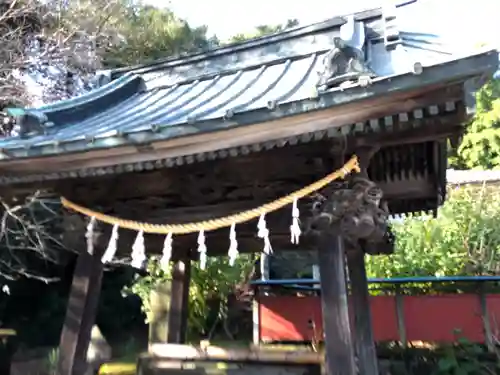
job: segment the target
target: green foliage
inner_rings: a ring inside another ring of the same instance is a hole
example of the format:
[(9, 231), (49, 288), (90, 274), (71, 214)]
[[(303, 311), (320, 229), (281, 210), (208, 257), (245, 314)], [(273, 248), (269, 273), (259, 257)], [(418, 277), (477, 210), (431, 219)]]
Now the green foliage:
[(456, 152), (452, 152), (450, 160), (450, 165), (455, 168), (478, 169), (491, 169), (500, 167), (500, 80), (491, 80), (478, 91), (476, 95), (476, 113), (472, 121), (467, 127), (462, 143)]
[(203, 271), (196, 262), (192, 270), (192, 286), (189, 293), (190, 299), (190, 312), (189, 319), (196, 331), (205, 333), (206, 325), (206, 320), (209, 315), (210, 309), (209, 301), (218, 301), (219, 305), (217, 315), (217, 319), (225, 319), (227, 312), (228, 297), (247, 280), (254, 267), (253, 257), (247, 254), (243, 254), (237, 259), (234, 265), (230, 265), (227, 257), (211, 258), (207, 261), (207, 266)]
[[(250, 255), (241, 255), (236, 261), (234, 265), (230, 265), (227, 257), (208, 258), (205, 270), (200, 269), (198, 262), (192, 262), (189, 296), (189, 330), (206, 335), (209, 324), (206, 322), (214, 306), (209, 303), (215, 301), (220, 304), (217, 309), (217, 321), (226, 318), (228, 298), (243, 283), (247, 280), (254, 267), (254, 263)], [(171, 280), (171, 270), (163, 271), (157, 258), (152, 257), (148, 263), (146, 276), (137, 276), (133, 285), (124, 289), (125, 293), (137, 295), (141, 299), (143, 312), (147, 315), (145, 319), (149, 322), (151, 309), (149, 298), (151, 291), (161, 284)]]
[(151, 6), (127, 7), (119, 29), (124, 38), (124, 42), (114, 49), (109, 49), (106, 58), (108, 64), (124, 66), (150, 62), (158, 59), (206, 49), (212, 44), (206, 35), (206, 26), (193, 28), (185, 21), (179, 18), (167, 8), (158, 8)]
[(437, 218), (428, 217), (410, 218), (392, 224), (396, 237), (396, 252), (391, 256), (380, 256), (370, 257), (367, 263), (367, 272), (372, 277), (420, 276), (433, 275), (439, 276), (450, 275), (498, 274), (500, 267), (500, 193), (493, 188), (461, 188), (450, 191), (448, 200), (440, 210)]
[(57, 348), (53, 348), (55, 349), (51, 349), (47, 354), (47, 357), (45, 358), (44, 365), (46, 372), (49, 375), (56, 375), (57, 371), (57, 366), (59, 358), (59, 349)]
[(266, 35), (277, 33), (293, 27), (298, 26), (299, 22), (297, 19), (289, 19), (285, 24), (271, 25), (263, 25), (257, 26), (253, 32), (246, 34), (240, 33), (235, 35), (228, 40), (227, 43), (236, 43), (245, 41), (251, 39), (260, 37)]
[(439, 358), (436, 369), (431, 375), (492, 375), (496, 373), (494, 370), (485, 363), (479, 360), (479, 357), (487, 352), (485, 348), (462, 337), (457, 337), (457, 345), (451, 345), (444, 348), (444, 355)]
[[(78, 34), (85, 34), (87, 40), (94, 45), (96, 53), (105, 66), (113, 68), (148, 63), (160, 59), (217, 47), (221, 44), (216, 36), (207, 37), (207, 26), (191, 27), (188, 22), (178, 17), (170, 10), (164, 7), (160, 8), (140, 3), (121, 0), (106, 1), (102, 0), (85, 0), (77, 2), (69, 2), (67, 6), (60, 8), (59, 3), (53, 3), (55, 17), (51, 17), (50, 32), (64, 35), (66, 39), (73, 38)], [(276, 33), (299, 24), (297, 20), (292, 19), (283, 24), (275, 25), (263, 25), (256, 27), (255, 31), (249, 34), (238, 34), (231, 38), (227, 43), (234, 43), (269, 34)]]

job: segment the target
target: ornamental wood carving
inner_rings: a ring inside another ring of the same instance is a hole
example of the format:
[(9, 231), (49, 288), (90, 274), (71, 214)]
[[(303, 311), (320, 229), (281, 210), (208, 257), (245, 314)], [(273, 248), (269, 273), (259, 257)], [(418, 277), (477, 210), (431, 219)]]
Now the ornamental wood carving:
[(388, 224), (389, 212), (387, 203), (383, 201), (383, 192), (375, 183), (359, 175), (355, 175), (347, 181), (334, 184), (318, 194), (311, 210), (312, 215), (306, 225), (306, 233), (315, 237), (319, 236), (326, 232), (331, 231), (342, 234), (345, 240), (353, 244), (361, 244), (366, 253), (385, 253), (392, 252), (394, 240)]

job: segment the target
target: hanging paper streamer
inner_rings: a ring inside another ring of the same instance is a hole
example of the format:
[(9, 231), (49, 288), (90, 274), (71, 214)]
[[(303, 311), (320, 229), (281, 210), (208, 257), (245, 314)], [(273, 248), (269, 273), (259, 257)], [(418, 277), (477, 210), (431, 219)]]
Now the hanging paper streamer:
[(94, 231), (96, 222), (96, 218), (95, 217), (91, 217), (86, 229), (86, 235), (85, 235), (87, 242), (87, 250), (89, 254), (93, 255), (94, 251)]
[(235, 261), (239, 254), (238, 249), (237, 239), (236, 238), (235, 223), (233, 223), (230, 228), (230, 232), (229, 236), (230, 240), (230, 246), (228, 251), (229, 263), (232, 267), (234, 265)]
[(161, 268), (165, 271), (169, 270), (168, 269), (172, 253), (172, 233), (168, 233), (166, 237), (165, 237), (162, 254), (162, 257), (160, 261)]
[(206, 268), (207, 256), (207, 248), (205, 243), (205, 239), (204, 230), (199, 231), (198, 242), (198, 248), (200, 264), (200, 269), (204, 270)]
[(119, 237), (118, 230), (119, 228), (117, 224), (115, 224), (112, 229), (112, 231), (110, 239), (107, 247), (103, 256), (101, 260), (103, 262), (101, 263), (106, 263), (111, 262), (115, 255), (117, 250), (118, 239)]
[(145, 251), (144, 234), (141, 230), (138, 234), (132, 247), (131, 262), (132, 267), (139, 269), (142, 268), (143, 264), (146, 259)]
[(301, 229), (299, 224), (299, 220), (300, 212), (298, 208), (298, 202), (297, 198), (294, 198), (292, 210), (292, 224), (290, 227), (291, 239), (291, 243), (294, 244), (299, 244), (299, 238), (301, 234)]
[(267, 226), (265, 218), (265, 213), (262, 213), (259, 219), (257, 227), (258, 227), (258, 231), (257, 235), (258, 237), (263, 239), (264, 241), (264, 246), (263, 251), (266, 255), (272, 253), (272, 249), (269, 237), (269, 231), (267, 228)]

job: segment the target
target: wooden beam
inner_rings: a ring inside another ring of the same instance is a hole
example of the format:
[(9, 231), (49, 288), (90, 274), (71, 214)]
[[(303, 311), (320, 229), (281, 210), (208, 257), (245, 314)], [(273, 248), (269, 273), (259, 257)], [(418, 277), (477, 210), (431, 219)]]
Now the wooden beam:
[(182, 285), (182, 302), (181, 309), (182, 307), (181, 326), (181, 332), (180, 343), (184, 345), (187, 341), (188, 337), (189, 309), (189, 296), (191, 283), (192, 267), (192, 262), (190, 258), (186, 258), (185, 263), (185, 272), (183, 276)]
[[(36, 188), (46, 188), (76, 200), (85, 205), (96, 206), (109, 206), (109, 196), (114, 197), (114, 208), (119, 209), (120, 204), (125, 206), (125, 211), (137, 208), (129, 200), (150, 197), (147, 202), (151, 207), (146, 211), (175, 204), (186, 205), (203, 205), (209, 202), (239, 200), (262, 195), (259, 199), (270, 199), (281, 193), (287, 193), (292, 189), (302, 187), (305, 182), (312, 182), (332, 171), (322, 164), (321, 160), (330, 150), (332, 140), (324, 140), (311, 143), (285, 147), (248, 155), (160, 170), (78, 179), (45, 182), (37, 184)], [(348, 138), (348, 150), (355, 151), (361, 147), (384, 147), (446, 138), (462, 129), (460, 125), (463, 116), (460, 111), (458, 113), (410, 121), (407, 126), (413, 127), (413, 121), (420, 122), (420, 127), (394, 132), (385, 132), (369, 134), (357, 134)], [(22, 185), (15, 187), (1, 187), (3, 197), (32, 192), (35, 187)], [(289, 176), (292, 169), (294, 176)]]
[(344, 242), (340, 235), (335, 235), (329, 232), (324, 232), (320, 238), (318, 250), (318, 258), (320, 273), (321, 299), (324, 336), (325, 334), (326, 375), (356, 375), (354, 352), (352, 345), (349, 318), (347, 293), (346, 286)]
[(380, 181), (376, 181), (377, 185), (382, 189), (383, 193), (384, 199), (391, 200), (411, 199), (428, 197), (432, 197), (436, 196), (437, 192), (433, 177), (416, 176), (412, 176), (404, 180)]
[(348, 266), (352, 300), (352, 304), (354, 319), (354, 335), (357, 352), (359, 373), (365, 375), (379, 375), (378, 368), (378, 364), (372, 325), (371, 311), (368, 288), (368, 284), (365, 265), (365, 256), (361, 249), (353, 247), (346, 250), (347, 256)]
[[(274, 216), (278, 220), (269, 220), (268, 224), (271, 229), (270, 238), (272, 245), (278, 248), (282, 247), (293, 250), (315, 248), (312, 240), (304, 236), (300, 237), (300, 246), (292, 245), (290, 241), (290, 228), (291, 214), (282, 214), (278, 212)], [(63, 236), (65, 245), (78, 251), (85, 251), (85, 246), (82, 242), (85, 228), (81, 215), (67, 214), (65, 218), (66, 229)], [(240, 253), (250, 253), (262, 251), (263, 240), (257, 237), (257, 221), (253, 221), (245, 225), (237, 226), (237, 232), (238, 248)], [(173, 248), (172, 261), (182, 260), (188, 258), (196, 261), (198, 257), (196, 250), (198, 232), (185, 235), (173, 236)], [(229, 236), (229, 227), (219, 230), (205, 233), (209, 256), (226, 255), (230, 245)], [(121, 229), (119, 234), (116, 258), (120, 259), (129, 256), (131, 251), (138, 232)], [(145, 234), (144, 238), (147, 255), (161, 254), (165, 237), (161, 235)], [(98, 237), (97, 246), (107, 248), (111, 233), (111, 226), (102, 225), (102, 234)], [(267, 217), (272, 218), (273, 214)]]
[[(227, 202), (215, 204), (177, 208), (159, 208), (146, 210), (147, 205), (139, 210), (134, 210), (138, 205), (133, 202), (120, 204), (110, 203), (110, 207), (116, 208), (112, 214), (125, 219), (144, 221), (161, 224), (195, 222), (221, 217), (257, 207), (270, 201), (253, 199), (236, 202)], [(433, 176), (408, 176), (407, 180), (398, 180), (376, 181), (384, 193), (384, 197), (389, 200), (397, 200), (432, 197), (436, 196), (436, 189)], [(289, 246), (289, 229), (291, 218), (291, 207), (287, 206), (266, 216), (271, 233), (271, 240), (274, 246)], [(237, 226), (237, 234), (240, 252), (244, 253), (257, 251), (261, 249), (262, 241), (256, 238), (257, 227), (257, 219)], [(224, 254), (229, 246), (228, 228), (206, 233), (209, 255), (217, 255)], [(173, 260), (178, 260), (180, 256), (196, 246), (197, 233), (189, 235), (174, 236), (174, 249)], [(133, 231), (120, 230), (119, 243), (119, 255), (128, 255), (137, 233)], [(145, 234), (147, 252), (157, 254), (162, 250), (164, 236)], [(306, 219), (310, 211), (310, 202), (307, 198), (299, 201), (299, 206), (302, 220)], [(80, 225), (73, 225), (71, 231), (75, 231), (76, 235), (69, 235), (70, 228), (65, 237), (81, 238), (85, 229), (85, 223), (80, 220)], [(111, 227), (106, 225), (104, 228), (106, 232), (101, 237), (101, 246), (106, 247), (109, 239)], [(301, 241), (301, 246), (311, 247), (311, 243), (305, 238)], [(70, 223), (66, 219), (64, 223)]]
[[(36, 189), (48, 189), (57, 191), (68, 197), (74, 197), (81, 202), (92, 200), (97, 203), (101, 200), (108, 201), (109, 196), (113, 196), (117, 200), (146, 196), (163, 195), (174, 192), (180, 188), (184, 193), (190, 185), (204, 185), (214, 182), (222, 186), (228, 185), (232, 186), (241, 184), (250, 181), (271, 178), (278, 180), (289, 177), (289, 171), (282, 166), (284, 162), (297, 166), (307, 163), (307, 168), (301, 168), (294, 171), (297, 177), (310, 175), (316, 172), (320, 174), (325, 172), (320, 166), (310, 163), (311, 159), (319, 157), (328, 150), (329, 143), (320, 141), (312, 143), (302, 144), (253, 153), (248, 155), (185, 165), (181, 167), (167, 168), (157, 170), (137, 172), (61, 180), (50, 180), (37, 183)], [(0, 190), (3, 195), (23, 192), (28, 194), (34, 190), (33, 184), (20, 184), (13, 187), (1, 185)], [(140, 184), (130, 183), (131, 179), (135, 182), (140, 175)]]
[(465, 118), (460, 112), (446, 115), (436, 116), (419, 120), (412, 120), (419, 122), (419, 127), (413, 127), (413, 122), (408, 123), (409, 129), (399, 131), (375, 133), (367, 135), (357, 135), (349, 139), (349, 147), (353, 149), (366, 146), (378, 146), (379, 148), (409, 144), (421, 143), (431, 141), (435, 141), (448, 138), (455, 135), (460, 134), (465, 130), (463, 125)]
[(75, 269), (64, 323), (61, 335), (59, 347), (59, 354), (57, 375), (84, 375), (87, 370), (87, 352), (90, 341), (92, 327), (94, 325), (101, 285), (103, 270), (103, 266), (101, 260), (102, 252), (96, 251), (93, 256), (86, 251), (80, 252), (77, 261)]
[[(264, 201), (251, 200), (249, 201), (233, 202), (195, 207), (188, 207), (169, 209), (159, 209), (152, 211), (132, 214), (126, 209), (128, 205), (124, 205), (115, 213), (118, 217), (161, 224), (195, 222), (225, 216), (261, 205)], [(436, 190), (431, 177), (413, 176), (407, 180), (378, 182), (378, 186), (383, 190), (385, 199), (408, 199), (435, 196)], [(271, 232), (271, 239), (273, 243), (289, 245), (289, 229), (291, 218), (291, 207), (288, 206), (266, 216)], [(256, 236), (257, 219), (237, 226), (237, 235), (241, 252), (252, 252), (256, 248), (260, 249), (261, 242)], [(210, 254), (222, 254), (229, 246), (228, 228), (206, 233), (208, 246)], [(85, 228), (85, 224), (80, 215), (68, 213), (64, 222), (66, 227), (65, 238), (77, 240), (82, 238)], [(187, 251), (179, 252), (180, 248), (190, 249), (196, 246), (197, 233), (189, 235), (174, 236), (174, 260)], [(119, 254), (129, 253), (137, 232), (127, 230), (120, 230), (118, 243)], [(163, 246), (164, 236), (145, 234), (147, 252), (159, 253)], [(310, 203), (305, 199), (298, 202), (302, 220), (306, 219), (310, 211)], [(104, 232), (99, 241), (100, 246), (106, 247), (109, 240), (111, 226), (103, 226)], [(303, 237), (300, 244), (310, 247), (312, 243)], [(71, 243), (70, 247), (75, 249), (75, 245)]]
[[(270, 237), (272, 244), (278, 248), (283, 245), (293, 249), (298, 247), (290, 244), (291, 207), (287, 207), (266, 216), (270, 230)], [(263, 240), (257, 237), (257, 219), (254, 220), (237, 226), (237, 234), (238, 246), (240, 253), (251, 253), (261, 251)], [(196, 250), (198, 233), (174, 236), (172, 260), (175, 261), (183, 259), (187, 256), (197, 260), (198, 253), (190, 250)], [(166, 223), (171, 222), (201, 221), (215, 216), (210, 214), (212, 206), (189, 209), (187, 214), (182, 215), (182, 210), (162, 211), (170, 220), (150, 220), (154, 222)], [(67, 214), (65, 221), (67, 227), (64, 234), (65, 244), (70, 245), (74, 248), (78, 246), (85, 247), (78, 240), (84, 236), (85, 223), (81, 215)], [(206, 233), (206, 240), (209, 256), (225, 255), (230, 245), (229, 236), (229, 227)], [(121, 258), (130, 254), (138, 232), (124, 229), (119, 230), (117, 258)], [(144, 237), (147, 254), (160, 254), (162, 250), (165, 236), (145, 233)], [(103, 225), (103, 233), (98, 240), (98, 245), (104, 248), (108, 245), (111, 233), (111, 226)], [(300, 240), (300, 248), (304, 247), (311, 248), (312, 244), (311, 240), (303, 236)], [(229, 205), (233, 210), (239, 205)], [(303, 210), (303, 219), (307, 214), (306, 210)], [(249, 206), (248, 202), (244, 202), (244, 206)], [(214, 209), (217, 213), (217, 205)]]
[(410, 91), (389, 93), (385, 95), (378, 95), (371, 98), (323, 110), (313, 111), (295, 116), (237, 127), (229, 130), (222, 130), (191, 135), (187, 137), (180, 137), (153, 143), (149, 152), (137, 152), (137, 148), (132, 145), (101, 150), (103, 149), (45, 157), (7, 160), (0, 163), (3, 172), (17, 174), (38, 173), (41, 169), (48, 173), (53, 172), (70, 171), (83, 168), (106, 167), (110, 165), (143, 162), (213, 151), (295, 136), (312, 131), (319, 131), (380, 117), (390, 114), (405, 112), (450, 100), (459, 100), (462, 96), (461, 85), (447, 86), (443, 83), (430, 86), (422, 87)]
[[(228, 159), (202, 163), (198, 163), (176, 168), (131, 174), (115, 175), (89, 178), (84, 185), (78, 184), (78, 180), (57, 182), (52, 182), (53, 186), (67, 196), (74, 196), (82, 202), (91, 201), (97, 204), (107, 201), (110, 195), (117, 200), (176, 193), (186, 196), (190, 194), (190, 186), (218, 188), (222, 197), (224, 186), (232, 189), (236, 186), (251, 186), (255, 180), (269, 186), (276, 182), (290, 177), (289, 170), (293, 165), (294, 179), (310, 179), (312, 175), (319, 178), (330, 172), (319, 163), (311, 163), (314, 159), (319, 159), (329, 152), (329, 143), (324, 140), (312, 143), (296, 145)], [(445, 139), (463, 130), (462, 126), (463, 116), (459, 113), (416, 120), (421, 124), (418, 128), (413, 128), (413, 122), (408, 122), (411, 129), (394, 132), (385, 132), (370, 134), (356, 134), (348, 138), (348, 149), (354, 151), (362, 147), (384, 147)], [(140, 175), (141, 186), (130, 183), (131, 178), (135, 178)]]
[[(268, 202), (253, 200), (248, 201), (232, 202), (226, 202), (217, 204), (184, 207), (180, 208), (158, 209), (148, 213), (148, 222), (161, 224), (184, 223), (202, 221), (220, 217), (226, 216), (250, 209), (257, 207)], [(123, 205), (114, 211), (117, 216), (134, 220), (143, 220), (144, 218), (136, 217), (130, 213), (130, 207)], [(287, 210), (291, 214), (291, 210), (289, 207)]]

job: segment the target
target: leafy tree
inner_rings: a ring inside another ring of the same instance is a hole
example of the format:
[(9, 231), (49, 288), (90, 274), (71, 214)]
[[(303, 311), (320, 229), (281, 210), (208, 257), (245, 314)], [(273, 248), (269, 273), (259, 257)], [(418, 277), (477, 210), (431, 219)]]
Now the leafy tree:
[(491, 80), (476, 93), (476, 113), (470, 124), (468, 124), (462, 143), (457, 150), (451, 150), (449, 162), (450, 166), (459, 169), (491, 169), (500, 167), (500, 80)]
[(157, 8), (152, 6), (126, 7), (121, 25), (118, 29), (125, 40), (116, 48), (109, 48), (106, 55), (106, 64), (114, 66), (124, 66), (150, 62), (158, 59), (206, 49), (219, 42), (215, 39), (207, 39), (207, 30), (205, 26), (193, 28), (184, 20), (177, 17), (173, 12), (166, 8)]
[[(231, 296), (240, 294), (245, 288), (254, 268), (254, 262), (252, 256), (246, 254), (239, 256), (234, 265), (230, 265), (227, 257), (208, 258), (205, 270), (200, 268), (198, 262), (192, 262), (191, 279), (189, 294), (189, 310), (188, 325), (191, 333), (212, 336), (216, 325), (221, 322), (225, 328), (227, 334), (232, 335), (227, 328), (228, 308)], [(142, 300), (142, 309), (146, 316), (146, 322), (151, 318), (150, 294), (156, 287), (171, 280), (171, 271), (163, 271), (157, 259), (153, 257), (148, 264), (147, 275), (137, 278), (135, 282), (131, 287), (125, 288), (125, 292), (137, 295)], [(210, 319), (211, 313), (216, 313), (215, 319)]]
[(500, 267), (500, 194), (495, 187), (484, 187), (480, 188), (458, 188), (449, 192), (449, 198), (440, 210), (439, 216), (435, 218), (430, 217), (410, 218), (393, 224), (397, 242), (395, 254), (388, 256), (380, 256), (370, 257), (367, 263), (367, 272), (373, 277), (421, 276), (434, 275), (438, 276), (490, 274), (498, 274)]
[(285, 24), (271, 25), (261, 25), (256, 27), (254, 31), (248, 34), (239, 33), (235, 35), (228, 40), (228, 43), (236, 43), (245, 41), (251, 39), (280, 32), (290, 28), (295, 27), (299, 25), (299, 21), (296, 19), (289, 19)]
[[(193, 28), (186, 22), (167, 9), (160, 9), (133, 1), (123, 0), (82, 0), (78, 1), (40, 0), (10, 0), (0, 3), (0, 42), (2, 46), (0, 53), (2, 64), (0, 71), (0, 109), (7, 105), (24, 106), (39, 105), (79, 95), (93, 88), (92, 78), (96, 71), (104, 66), (115, 67), (145, 63), (156, 59), (204, 49), (218, 43), (217, 38), (207, 39), (206, 34), (206, 27)], [(31, 90), (27, 90), (27, 82), (31, 85), (36, 72), (41, 76), (52, 78), (49, 83), (42, 79), (40, 98), (34, 96)]]

